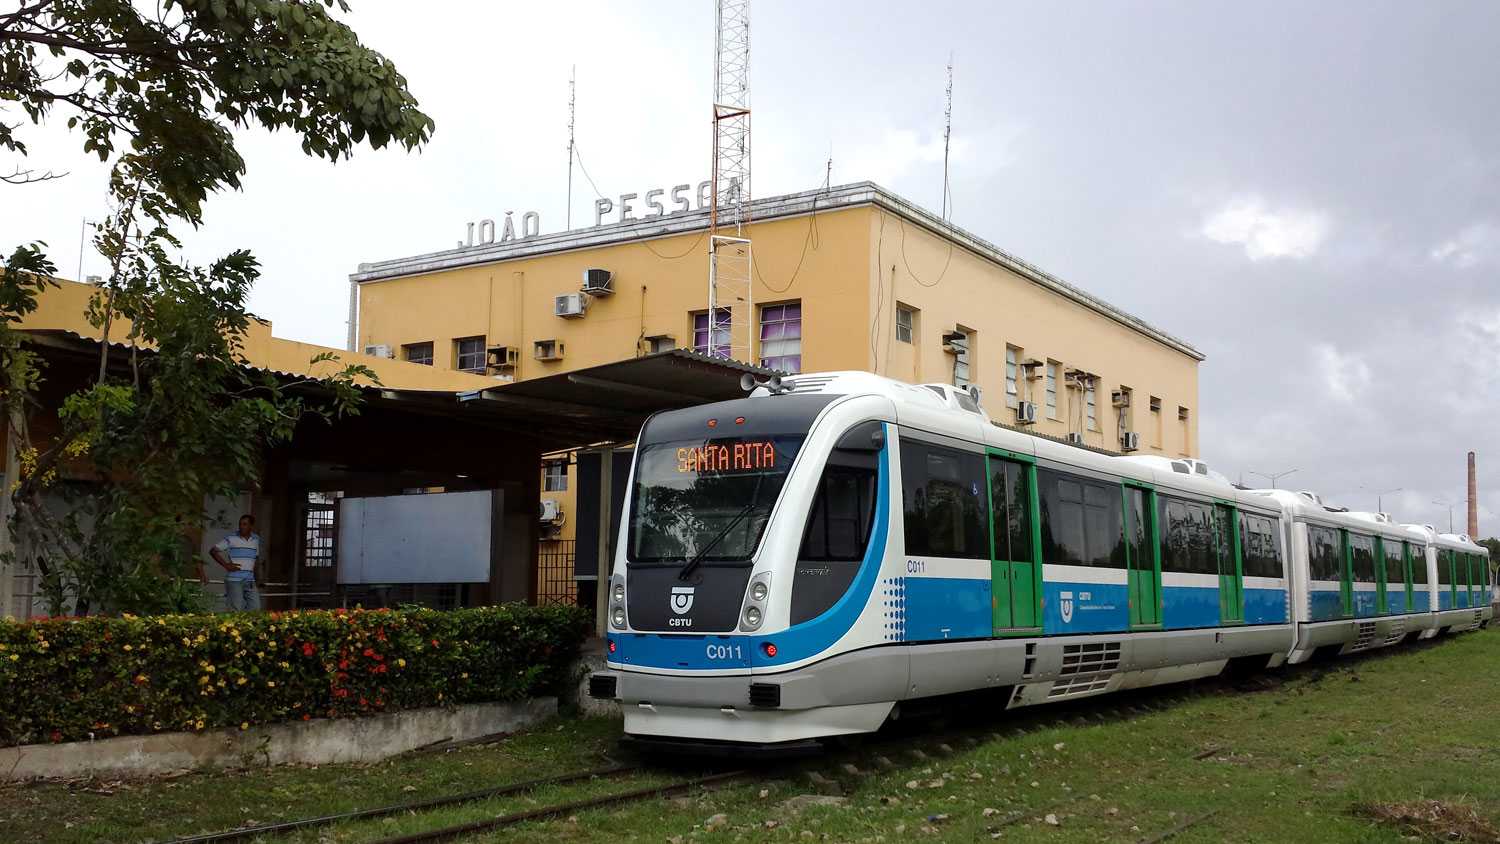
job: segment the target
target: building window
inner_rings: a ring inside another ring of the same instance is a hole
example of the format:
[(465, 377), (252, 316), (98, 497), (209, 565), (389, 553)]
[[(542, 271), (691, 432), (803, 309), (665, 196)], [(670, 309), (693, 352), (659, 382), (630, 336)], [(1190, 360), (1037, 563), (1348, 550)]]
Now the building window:
[(675, 338), (669, 335), (659, 335), (646, 338), (646, 342), (648, 353), (653, 354), (671, 350), (676, 348)]
[(568, 490), (567, 462), (559, 460), (544, 462), (543, 469), (544, 492), (559, 492)]
[(1049, 360), (1046, 365), (1045, 389), (1046, 412), (1049, 419), (1058, 419), (1058, 379), (1061, 366), (1058, 362)]
[(1153, 439), (1152, 443), (1153, 447), (1160, 449), (1162, 447), (1163, 429), (1162, 415), (1161, 411), (1162, 407), (1162, 402), (1159, 397), (1151, 396), (1149, 399), (1149, 409), (1151, 414)]
[(1190, 448), (1190, 432), (1189, 409), (1180, 405), (1178, 408), (1178, 416), (1181, 439), (1181, 454), (1188, 455)]
[(1091, 376), (1086, 379), (1084, 386), (1085, 416), (1087, 430), (1094, 431), (1099, 430), (1097, 422), (1097, 379)]
[(1007, 407), (1016, 408), (1019, 400), (1018, 381), (1021, 350), (1016, 347), (1007, 345), (1006, 350), (1005, 377), (1006, 403)]
[(459, 338), (454, 341), (455, 351), (455, 368), (462, 371), (484, 374), (486, 367), (486, 355), (485, 340), (484, 336)]
[[(726, 308), (719, 308), (712, 328), (714, 344), (717, 356), (730, 358), (731, 320), (731, 311)], [(709, 354), (710, 321), (708, 312), (693, 313), (693, 350), (704, 355)]]
[(766, 368), (794, 374), (801, 371), (801, 310), (799, 302), (768, 306), (761, 307), (760, 332), (760, 365)]
[(896, 307), (896, 338), (899, 342), (914, 343), (915, 310), (905, 305), (898, 303)]
[(970, 333), (962, 329), (956, 329), (943, 337), (946, 351), (954, 356), (953, 373), (953, 385), (965, 389), (971, 382), (970, 353)]
[(434, 346), (432, 342), (408, 344), (402, 346), (403, 359), (410, 362), (429, 366), (433, 365), (434, 351)]

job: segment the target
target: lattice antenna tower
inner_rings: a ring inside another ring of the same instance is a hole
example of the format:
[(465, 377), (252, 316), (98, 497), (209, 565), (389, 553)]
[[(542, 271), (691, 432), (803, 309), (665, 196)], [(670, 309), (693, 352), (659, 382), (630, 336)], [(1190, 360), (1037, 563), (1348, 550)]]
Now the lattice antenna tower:
[(713, 120), (713, 166), (711, 178), (708, 305), (709, 321), (708, 354), (749, 362), (752, 354), (753, 308), (753, 269), (751, 243), (748, 234), (751, 195), (750, 96), (750, 0), (718, 0), (716, 14)]

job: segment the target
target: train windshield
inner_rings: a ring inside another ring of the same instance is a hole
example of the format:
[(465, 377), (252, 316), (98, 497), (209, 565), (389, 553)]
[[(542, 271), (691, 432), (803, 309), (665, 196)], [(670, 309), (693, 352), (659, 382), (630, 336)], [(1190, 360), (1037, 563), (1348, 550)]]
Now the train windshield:
[(635, 563), (689, 562), (700, 557), (703, 562), (748, 561), (756, 548), (804, 436), (800, 435), (769, 435), (672, 441), (644, 446), (638, 455), (631, 498), (629, 560)]

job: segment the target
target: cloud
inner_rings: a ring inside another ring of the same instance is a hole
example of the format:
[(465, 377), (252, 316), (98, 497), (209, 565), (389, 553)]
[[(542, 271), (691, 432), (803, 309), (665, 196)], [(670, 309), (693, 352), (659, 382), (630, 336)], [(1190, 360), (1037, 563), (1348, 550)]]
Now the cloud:
[(1500, 259), (1500, 226), (1488, 221), (1483, 221), (1468, 226), (1432, 249), (1429, 255), (1433, 261), (1448, 264), (1460, 269), (1467, 269), (1486, 263), (1493, 263)]
[(1217, 243), (1243, 246), (1247, 256), (1253, 261), (1278, 258), (1305, 259), (1316, 253), (1327, 236), (1330, 226), (1327, 216), (1321, 212), (1287, 208), (1271, 209), (1258, 196), (1233, 199), (1204, 220), (1199, 230), (1200, 235)]
[(1337, 400), (1347, 403), (1354, 402), (1369, 385), (1372, 379), (1371, 369), (1361, 356), (1353, 353), (1341, 353), (1333, 344), (1321, 343), (1313, 347), (1316, 369), (1329, 395)]

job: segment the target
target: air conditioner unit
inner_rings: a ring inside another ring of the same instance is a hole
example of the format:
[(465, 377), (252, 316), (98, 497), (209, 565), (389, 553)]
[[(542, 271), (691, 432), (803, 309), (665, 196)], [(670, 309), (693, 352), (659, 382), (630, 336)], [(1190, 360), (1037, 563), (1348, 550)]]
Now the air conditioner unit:
[(1036, 423), (1036, 406), (1034, 402), (1026, 401), (1020, 401), (1017, 406), (1016, 411), (1016, 417), (1018, 424), (1027, 425)]
[(560, 503), (554, 499), (541, 499), (540, 503), (539, 520), (545, 524), (553, 524), (561, 522), (563, 518), (563, 512)]
[(1126, 452), (1138, 451), (1140, 447), (1140, 433), (1127, 431), (1122, 433), (1120, 438), (1122, 450)]
[(512, 346), (491, 346), (487, 351), (487, 366), (491, 369), (504, 369), (513, 368), (519, 365), (520, 352), (519, 348)]
[(599, 297), (612, 295), (612, 273), (606, 269), (594, 268), (588, 268), (583, 271), (583, 280), (582, 291), (587, 294)]
[(1066, 443), (1080, 446), (1084, 444), (1084, 438), (1082, 433), (1078, 432), (1069, 432), (1066, 436)]
[(554, 311), (556, 316), (566, 318), (582, 318), (585, 314), (588, 299), (583, 293), (574, 293), (555, 296)]
[(555, 340), (540, 340), (534, 342), (534, 358), (539, 361), (551, 361), (562, 360), (564, 355), (564, 344)]
[(1130, 393), (1127, 391), (1120, 390), (1111, 392), (1111, 402), (1113, 407), (1118, 408), (1130, 407)]
[(965, 333), (955, 331), (944, 334), (942, 338), (944, 351), (951, 354), (956, 354), (968, 351), (968, 337)]
[(375, 345), (368, 345), (364, 347), (364, 354), (370, 356), (386, 358), (390, 358), (394, 357), (391, 347), (387, 344), (379, 344)]

